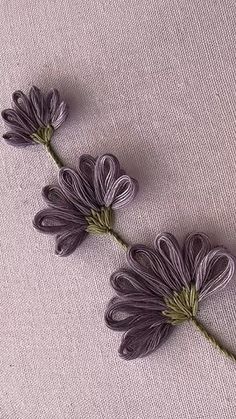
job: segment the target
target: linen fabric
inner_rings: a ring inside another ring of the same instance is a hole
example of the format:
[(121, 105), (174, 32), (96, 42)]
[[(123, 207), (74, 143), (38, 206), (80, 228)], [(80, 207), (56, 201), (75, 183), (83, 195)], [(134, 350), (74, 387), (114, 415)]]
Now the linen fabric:
[[(33, 84), (46, 92), (53, 87), (59, 90), (62, 98), (70, 105), (70, 116), (53, 137), (53, 145), (61, 158), (69, 167), (76, 168), (80, 154), (98, 155), (109, 152), (117, 156), (124, 170), (139, 181), (140, 190), (132, 204), (117, 213), (116, 228), (129, 243), (141, 243), (150, 246), (158, 233), (169, 230), (181, 241), (191, 231), (204, 231), (215, 244), (223, 245), (236, 255), (236, 221), (235, 200), (236, 192), (235, 97), (235, 2), (231, 0), (34, 0), (1, 0), (0, 109), (10, 108), (12, 92), (19, 89), (27, 93)], [(117, 352), (121, 336), (106, 327), (103, 318), (106, 305), (114, 293), (109, 284), (109, 277), (117, 268), (126, 267), (125, 253), (108, 237), (90, 237), (67, 259), (54, 255), (54, 238), (40, 234), (32, 226), (32, 218), (43, 206), (41, 191), (44, 185), (56, 183), (57, 167), (41, 146), (19, 149), (8, 146), (3, 139), (0, 145), (0, 271), (0, 419), (234, 419), (236, 415), (236, 366), (216, 350), (188, 323), (177, 327), (163, 346), (150, 357), (129, 362), (120, 359)], [(207, 328), (231, 350), (236, 349), (235, 278), (225, 290), (202, 303), (200, 318)], [(0, 126), (1, 135), (6, 131), (2, 120)]]

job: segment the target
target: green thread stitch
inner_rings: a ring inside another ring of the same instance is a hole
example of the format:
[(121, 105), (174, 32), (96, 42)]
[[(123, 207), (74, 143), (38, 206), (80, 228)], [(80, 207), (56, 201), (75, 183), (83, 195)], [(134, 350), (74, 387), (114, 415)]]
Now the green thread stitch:
[[(195, 285), (186, 286), (179, 292), (174, 291), (170, 280), (170, 289), (173, 294), (164, 298), (166, 308), (162, 313), (167, 323), (163, 328), (159, 327), (159, 332), (155, 331), (156, 342), (150, 330), (158, 326), (163, 326), (162, 322), (157, 324), (155, 316), (150, 315), (153, 305), (153, 294), (157, 298), (156, 303), (163, 307), (163, 298), (160, 292), (159, 264), (155, 265), (153, 253), (149, 254), (148, 249), (141, 246), (140, 251), (145, 253), (145, 257), (149, 259), (149, 266), (152, 272), (158, 272), (158, 281), (152, 283), (151, 289), (157, 291), (150, 294), (150, 284), (147, 280), (147, 274), (148, 266), (143, 266), (142, 288), (140, 285), (140, 277), (142, 277), (142, 267), (132, 273), (132, 277), (125, 275), (121, 290), (127, 286), (125, 298), (120, 300), (119, 307), (126, 309), (130, 298), (133, 306), (136, 298), (139, 311), (139, 324), (142, 310), (145, 317), (145, 326), (143, 332), (143, 341), (139, 330), (138, 345), (136, 333), (132, 342), (132, 331), (125, 334), (119, 353), (126, 359), (133, 359), (139, 356), (146, 355), (158, 346), (161, 338), (166, 337), (170, 324), (178, 325), (186, 321), (192, 322), (204, 337), (229, 358), (236, 362), (236, 356), (229, 351), (214, 338), (196, 318), (199, 300), (211, 293), (213, 288), (217, 289), (226, 285), (233, 275), (235, 264), (234, 259), (222, 248), (214, 248), (209, 252), (209, 241), (206, 235), (197, 233), (189, 236), (186, 241), (189, 257), (187, 271), (190, 267), (191, 282), (194, 282), (196, 270), (201, 268), (201, 255), (209, 269), (206, 279), (197, 284), (198, 292)], [(64, 101), (60, 101), (59, 92), (53, 88), (45, 98), (38, 87), (32, 86), (28, 98), (20, 90), (13, 93), (13, 107), (14, 113), (17, 117), (17, 126), (21, 128), (21, 134), (17, 131), (12, 133), (12, 109), (6, 109), (1, 113), (6, 124), (11, 130), (2, 136), (8, 143), (17, 147), (38, 144), (42, 144), (60, 169), (64, 166), (51, 145), (51, 141), (54, 131), (60, 127), (67, 117), (68, 113), (68, 106)], [(44, 223), (48, 215), (48, 210), (41, 211), (34, 217), (34, 227), (44, 232), (51, 232), (51, 224), (53, 217), (57, 226), (59, 209), (60, 216), (64, 221), (63, 226), (68, 235), (65, 241), (63, 235), (56, 233), (57, 247), (56, 253), (66, 257), (73, 252), (77, 246), (81, 244), (86, 235), (84, 229), (87, 221), (86, 232), (93, 234), (110, 234), (126, 251), (128, 246), (117, 232), (113, 230), (113, 213), (111, 207), (103, 207), (98, 211), (91, 210), (91, 214), (86, 217), (74, 204), (74, 194), (80, 203), (81, 195), (75, 185), (81, 184), (81, 179), (79, 174), (71, 169), (63, 168), (68, 177), (73, 176), (77, 181), (67, 183), (68, 194), (63, 190), (63, 196), (72, 206), (73, 217), (70, 213), (72, 207), (66, 205), (63, 199), (57, 203), (56, 208), (50, 207), (50, 224)], [(92, 191), (94, 192), (93, 203), (97, 207), (102, 200), (106, 206), (107, 178), (114, 189), (112, 195), (118, 208), (127, 204), (134, 198), (138, 190), (137, 180), (127, 177), (123, 177), (118, 160), (113, 156), (108, 154), (96, 159), (96, 178), (95, 187), (89, 188), (88, 199), (84, 208), (90, 208)], [(163, 254), (161, 243), (166, 245), (169, 250), (169, 255), (176, 270), (179, 274), (183, 276), (182, 261), (178, 260), (178, 250), (175, 238), (168, 233), (164, 233), (155, 243)], [(80, 164), (87, 164), (86, 185), (83, 190), (82, 205), (87, 198), (87, 186), (90, 181), (92, 168), (95, 160), (90, 156), (81, 156)], [(216, 277), (211, 277), (212, 266), (223, 258), (227, 259), (227, 264)], [(117, 305), (117, 299), (113, 299), (107, 312), (106, 319), (108, 325), (116, 329), (116, 320), (112, 318), (113, 304)], [(165, 292), (169, 277), (173, 272), (168, 262), (163, 271)], [(48, 185), (43, 192), (44, 197), (50, 202), (49, 193), (53, 191), (58, 195), (58, 189)], [(127, 253), (127, 260), (131, 260), (137, 252), (137, 246)], [(72, 225), (78, 228), (78, 221), (82, 218), (82, 223), (77, 232), (78, 236), (76, 242)], [(22, 115), (22, 106), (30, 112)], [(119, 179), (119, 193), (117, 193), (116, 179)], [(113, 276), (113, 281), (117, 274), (120, 279), (120, 273), (116, 272)], [(108, 174), (104, 175), (107, 170), (107, 166), (110, 168)], [(144, 314), (148, 306), (148, 316)], [(151, 339), (147, 339), (147, 329)], [(113, 204), (109, 198), (109, 206)], [(151, 323), (147, 324), (147, 316)], [(150, 306), (147, 304), (150, 296)], [(146, 285), (146, 292), (142, 295)], [(132, 259), (131, 267), (134, 266)]]
[(128, 246), (128, 245), (120, 236), (117, 232), (113, 230), (112, 226), (113, 226), (114, 217), (113, 216), (113, 212), (111, 208), (103, 207), (102, 207), (100, 211), (97, 211), (91, 210), (91, 215), (85, 218), (88, 224), (88, 225), (86, 229), (87, 232), (91, 234), (99, 235), (104, 234), (108, 234), (112, 236), (120, 245), (124, 250), (127, 250)]
[(45, 126), (47, 127), (43, 127), (39, 128), (37, 132), (32, 134), (30, 136), (35, 143), (44, 145), (46, 150), (50, 155), (59, 168), (63, 167), (63, 163), (57, 155), (51, 144), (51, 141), (54, 131), (53, 127), (50, 125)]
[(198, 308), (198, 294), (194, 285), (189, 288), (184, 288), (180, 293), (174, 292), (173, 296), (165, 298), (165, 302), (168, 309), (162, 312), (168, 318), (171, 324), (176, 325), (180, 324), (185, 321), (192, 319), (196, 315)]
[(205, 327), (194, 317), (190, 319), (192, 320), (191, 321), (195, 326), (209, 342), (211, 342), (212, 345), (220, 351), (227, 357), (236, 362), (236, 355), (227, 349), (207, 331)]
[(167, 317), (172, 325), (178, 325), (186, 321), (190, 321), (212, 345), (233, 361), (236, 361), (236, 355), (231, 352), (227, 349), (213, 337), (196, 317), (198, 309), (198, 293), (196, 289), (195, 285), (191, 285), (190, 288), (184, 288), (180, 293), (174, 292), (172, 296), (165, 298), (167, 309), (162, 312), (163, 315)]

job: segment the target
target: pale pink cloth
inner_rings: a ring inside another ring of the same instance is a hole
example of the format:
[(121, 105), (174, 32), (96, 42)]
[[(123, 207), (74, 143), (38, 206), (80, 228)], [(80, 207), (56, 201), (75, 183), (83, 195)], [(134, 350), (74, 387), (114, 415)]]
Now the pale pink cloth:
[[(65, 162), (76, 168), (79, 154), (111, 152), (118, 156), (124, 168), (140, 181), (140, 193), (133, 204), (117, 214), (117, 227), (128, 241), (151, 244), (157, 232), (168, 230), (182, 239), (187, 232), (202, 230), (209, 234), (215, 243), (223, 244), (236, 254), (236, 196), (235, 91), (235, 0), (78, 0), (40, 0), (2, 0), (0, 35), (1, 49), (0, 108), (9, 107), (11, 92), (16, 89), (27, 91), (32, 83), (46, 90), (51, 87), (58, 87), (71, 106), (71, 116), (54, 138), (54, 145)], [(121, 335), (106, 329), (103, 320), (104, 307), (113, 293), (109, 285), (109, 275), (117, 268), (125, 265), (125, 255), (110, 239), (90, 237), (71, 257), (61, 259), (53, 255), (54, 239), (33, 231), (31, 220), (36, 212), (42, 208), (41, 187), (56, 180), (57, 169), (40, 148), (20, 150), (9, 147), (2, 142), (0, 146), (1, 157), (0, 234), (1, 281), (0, 294), (0, 419), (232, 419), (236, 417), (236, 366), (215, 350), (188, 324), (178, 327), (164, 346), (151, 357), (133, 362), (125, 362), (116, 355)], [(202, 305), (201, 319), (231, 349), (236, 350), (235, 279), (229, 287)], [(81, 96), (84, 103), (82, 111), (80, 107)], [(5, 131), (1, 123), (1, 134)]]

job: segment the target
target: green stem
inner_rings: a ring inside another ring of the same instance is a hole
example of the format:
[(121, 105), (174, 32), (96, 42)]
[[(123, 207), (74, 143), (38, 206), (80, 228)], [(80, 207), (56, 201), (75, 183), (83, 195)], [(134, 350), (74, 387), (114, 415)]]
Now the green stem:
[(198, 320), (194, 317), (190, 319), (192, 320), (191, 321), (195, 326), (202, 334), (206, 339), (212, 343), (212, 345), (222, 352), (223, 354), (235, 362), (236, 362), (236, 355), (231, 352), (228, 350), (213, 337)]
[(63, 163), (62, 162), (56, 153), (52, 146), (50, 142), (46, 144), (45, 143), (45, 147), (47, 151), (50, 155), (58, 167), (59, 168), (63, 167)]
[(127, 251), (128, 247), (128, 245), (120, 236), (117, 232), (111, 229), (110, 229), (108, 233), (109, 234), (114, 238), (125, 251)]

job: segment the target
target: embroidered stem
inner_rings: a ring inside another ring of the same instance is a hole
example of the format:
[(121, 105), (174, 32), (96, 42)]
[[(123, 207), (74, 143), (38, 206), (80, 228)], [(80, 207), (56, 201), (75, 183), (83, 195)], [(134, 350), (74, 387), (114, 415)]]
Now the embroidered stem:
[(38, 130), (37, 132), (32, 134), (31, 137), (34, 142), (38, 144), (44, 145), (47, 151), (50, 155), (58, 167), (59, 168), (63, 167), (63, 163), (62, 162), (51, 145), (51, 141), (53, 134), (54, 130), (52, 126), (48, 125), (47, 127), (43, 127)]
[(127, 250), (128, 246), (127, 244), (120, 236), (116, 231), (114, 231), (112, 227), (114, 219), (112, 209), (107, 207), (103, 207), (98, 211), (91, 210), (91, 215), (85, 218), (88, 224), (88, 225), (86, 229), (87, 232), (91, 234), (95, 234), (99, 235), (104, 234), (108, 234), (112, 236), (122, 247), (125, 250)]
[(62, 162), (56, 153), (51, 144), (52, 143), (47, 143), (49, 144), (45, 144), (45, 147), (47, 151), (50, 155), (60, 170), (61, 167), (63, 167), (63, 163)]
[(235, 362), (236, 362), (236, 355), (231, 352), (228, 350), (215, 339), (205, 328), (195, 317), (191, 318), (191, 321), (195, 326), (202, 334), (206, 339), (212, 343), (212, 345), (222, 352), (223, 354)]
[(112, 229), (110, 230), (109, 230), (108, 234), (112, 236), (126, 252), (127, 248), (128, 250), (128, 244), (121, 238), (119, 234)]

